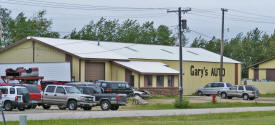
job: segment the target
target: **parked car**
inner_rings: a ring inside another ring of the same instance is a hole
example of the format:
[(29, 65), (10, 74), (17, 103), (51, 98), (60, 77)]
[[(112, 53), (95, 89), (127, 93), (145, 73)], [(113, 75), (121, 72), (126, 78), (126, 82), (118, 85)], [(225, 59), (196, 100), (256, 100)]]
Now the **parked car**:
[(142, 98), (150, 98), (151, 95), (149, 91), (143, 90), (141, 90), (133, 89), (134, 93), (134, 96), (140, 96)]
[(134, 93), (132, 88), (131, 88), (127, 82), (111, 81), (96, 81), (96, 85), (103, 88), (103, 93), (110, 93), (123, 94), (127, 94), (127, 96), (133, 96), (133, 92)]
[(42, 95), (42, 105), (44, 109), (48, 109), (52, 106), (50, 105), (58, 105), (59, 109), (64, 110), (67, 108), (70, 110), (76, 110), (78, 106), (79, 107), (82, 108), (85, 110), (91, 110), (92, 106), (96, 105), (95, 98), (94, 96), (93, 96), (82, 94), (81, 93), (77, 88), (73, 86), (63, 85), (48, 85), (45, 89)]
[(41, 81), (40, 84), (40, 90), (42, 90), (43, 91), (46, 87), (48, 85), (65, 85), (65, 84), (69, 82), (67, 81), (58, 81), (50, 80), (48, 81)]
[(247, 85), (238, 85), (236, 86), (231, 86), (229, 90), (225, 90), (221, 91), (221, 98), (226, 99), (226, 98), (231, 99), (232, 99), (232, 97), (244, 98), (242, 99), (244, 100), (249, 100), (247, 99), (253, 100), (254, 100), (254, 99), (259, 97), (259, 91), (255, 86)]
[(70, 83), (67, 85), (72, 85), (76, 87), (80, 90), (82, 94), (85, 94), (95, 96), (95, 101), (97, 104), (97, 106), (101, 106), (101, 109), (104, 110), (118, 110), (120, 106), (125, 106), (127, 103), (127, 96), (126, 94), (122, 94), (102, 93), (102, 88), (88, 83), (89, 84), (83, 83)]
[(18, 108), (18, 110), (22, 111), (26, 110), (24, 109), (29, 105), (30, 99), (29, 92), (26, 87), (20, 86), (13, 86), (7, 85), (9, 86), (0, 86), (0, 90), (2, 94), (2, 98), (3, 108), (7, 111), (12, 111), (14, 109)]
[(41, 91), (39, 90), (37, 85), (27, 84), (22, 84), (22, 86), (26, 87), (28, 89), (30, 97), (30, 103), (27, 108), (28, 109), (33, 108), (31, 109), (35, 109), (37, 106), (37, 105), (41, 104)]
[(204, 87), (197, 90), (197, 95), (201, 96), (206, 95), (216, 94), (220, 95), (220, 91), (226, 90), (230, 90), (229, 89), (232, 85), (231, 83), (221, 82), (216, 82), (214, 83), (209, 83), (204, 86)]

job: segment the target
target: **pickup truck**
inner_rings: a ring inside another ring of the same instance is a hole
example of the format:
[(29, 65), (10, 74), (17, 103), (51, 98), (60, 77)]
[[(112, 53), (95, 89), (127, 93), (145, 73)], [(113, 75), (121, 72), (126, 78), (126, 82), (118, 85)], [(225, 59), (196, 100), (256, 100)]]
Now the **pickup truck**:
[(82, 94), (85, 94), (95, 96), (95, 101), (97, 106), (101, 106), (101, 108), (103, 111), (110, 110), (118, 110), (119, 108), (119, 106), (125, 106), (127, 103), (127, 95), (125, 94), (116, 94), (112, 93), (106, 94), (107, 93), (102, 93), (103, 89), (102, 88), (97, 86), (94, 84), (90, 84), (86, 82), (84, 83), (78, 82), (80, 83), (69, 83), (65, 85), (70, 85), (74, 86), (80, 90)]
[(91, 110), (92, 108), (92, 106), (96, 105), (95, 98), (94, 96), (82, 94), (81, 93), (78, 89), (72, 86), (62, 85), (48, 85), (43, 92), (42, 97), (42, 107), (45, 109), (50, 109), (51, 105), (58, 105), (59, 109), (64, 110), (67, 108), (70, 110), (76, 110), (78, 106), (79, 107), (82, 108), (85, 110)]
[(231, 97), (236, 97), (243, 98), (243, 100), (249, 100), (247, 99), (254, 100), (256, 97), (257, 99), (259, 95), (259, 91), (255, 86), (247, 85), (235, 85), (237, 86), (233, 86), (228, 89), (230, 90), (225, 90), (220, 92), (221, 98), (226, 99), (226, 98), (231, 99), (233, 98)]

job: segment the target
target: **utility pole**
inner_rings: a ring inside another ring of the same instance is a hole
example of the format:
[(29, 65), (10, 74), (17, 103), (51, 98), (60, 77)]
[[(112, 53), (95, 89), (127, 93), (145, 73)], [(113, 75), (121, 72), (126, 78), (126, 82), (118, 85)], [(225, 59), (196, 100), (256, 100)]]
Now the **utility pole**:
[(167, 13), (172, 12), (177, 12), (178, 14), (178, 22), (179, 32), (178, 36), (179, 40), (179, 59), (180, 63), (179, 61), (180, 71), (179, 81), (180, 83), (179, 89), (180, 95), (180, 103), (182, 103), (183, 87), (182, 76), (183, 78), (182, 67), (182, 24), (181, 13), (183, 12), (184, 14), (188, 12), (189, 11), (191, 11), (191, 8), (182, 10), (180, 6), (178, 9), (179, 10), (167, 10)]
[(220, 64), (219, 77), (219, 81), (222, 82), (223, 80), (223, 60), (224, 46), (224, 12), (227, 12), (228, 10), (229, 9), (221, 8), (222, 14), (222, 30), (221, 35), (220, 50), (220, 57), (221, 55), (220, 60)]

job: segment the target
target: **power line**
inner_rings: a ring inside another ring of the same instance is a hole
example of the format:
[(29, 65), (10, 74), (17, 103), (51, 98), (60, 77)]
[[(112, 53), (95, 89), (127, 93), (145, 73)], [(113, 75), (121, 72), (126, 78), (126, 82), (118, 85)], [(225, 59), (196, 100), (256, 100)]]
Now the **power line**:
[(52, 8), (65, 9), (69, 9), (86, 10), (102, 10), (107, 11), (105, 10), (112, 11), (138, 11), (155, 10), (166, 10), (170, 8), (145, 8), (127, 7), (119, 7), (103, 6), (85, 5), (78, 4), (60, 3), (54, 2), (38, 1), (36, 0), (36, 3), (35, 1), (31, 1), (15, 0), (8, 0), (10, 1), (6, 1), (3, 3), (10, 4), (14, 4), (32, 6), (39, 6)]

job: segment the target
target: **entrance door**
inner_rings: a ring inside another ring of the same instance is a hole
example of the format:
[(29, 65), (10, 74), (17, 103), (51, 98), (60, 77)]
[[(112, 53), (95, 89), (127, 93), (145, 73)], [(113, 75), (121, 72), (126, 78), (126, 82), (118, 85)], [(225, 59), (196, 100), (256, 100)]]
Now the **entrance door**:
[(130, 85), (131, 79), (132, 72), (130, 70), (126, 69), (125, 70), (125, 81), (129, 83)]
[(259, 80), (259, 69), (254, 69), (254, 80)]

